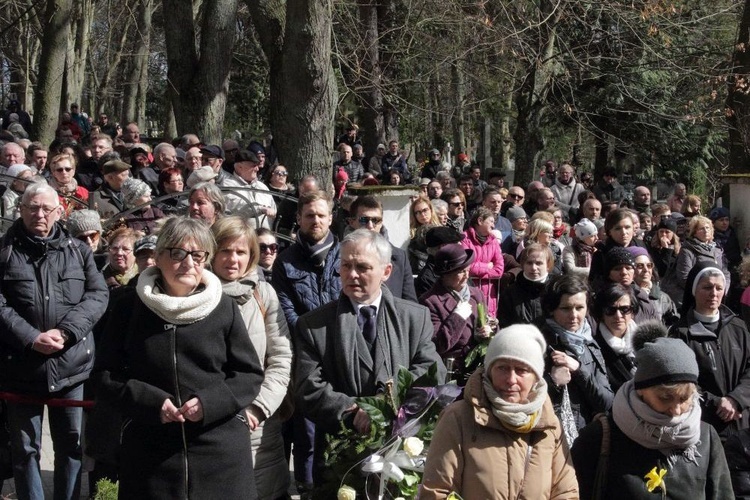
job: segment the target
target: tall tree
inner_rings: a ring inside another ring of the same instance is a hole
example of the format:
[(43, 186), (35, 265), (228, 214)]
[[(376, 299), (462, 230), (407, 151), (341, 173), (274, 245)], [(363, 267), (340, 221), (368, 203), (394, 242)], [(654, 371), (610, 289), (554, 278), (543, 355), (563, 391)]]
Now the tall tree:
[(331, 59), (332, 0), (246, 0), (268, 62), (270, 83), (270, 121), (274, 136), (274, 144), (278, 152), (279, 160), (288, 166), (296, 179), (308, 174), (315, 174), (326, 183), (330, 183), (331, 153), (334, 114), (338, 92)]
[(35, 89), (34, 110), (34, 121), (35, 135), (41, 143), (49, 144), (54, 138), (59, 116), (62, 85), (64, 76), (67, 45), (70, 32), (70, 25), (73, 8), (73, 0), (47, 0), (43, 25), (43, 39), (40, 59), (38, 81)]
[(750, 0), (745, 0), (733, 57), (733, 64), (732, 73), (728, 81), (727, 116), (730, 125), (729, 132), (730, 149), (729, 154), (729, 165), (732, 172), (747, 172), (747, 166), (750, 160), (750, 22)]
[(221, 140), (228, 90), (229, 74), (236, 34), (237, 0), (211, 0), (203, 3), (195, 16), (193, 2), (182, 0), (163, 0), (164, 24), (168, 65), (168, 91), (174, 112), (178, 134), (195, 133), (206, 142), (217, 142)]

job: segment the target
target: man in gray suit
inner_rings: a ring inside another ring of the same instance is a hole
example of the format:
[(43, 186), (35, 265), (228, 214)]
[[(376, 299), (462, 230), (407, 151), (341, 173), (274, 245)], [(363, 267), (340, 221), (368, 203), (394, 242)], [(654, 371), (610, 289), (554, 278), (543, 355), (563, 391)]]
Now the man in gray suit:
[(400, 367), (405, 367), (416, 376), (423, 374), (434, 363), (438, 364), (439, 378), (444, 379), (446, 371), (432, 341), (433, 329), (428, 310), (420, 304), (394, 297), (384, 284), (392, 273), (391, 246), (384, 237), (373, 231), (361, 229), (348, 234), (342, 242), (340, 252), (342, 293), (337, 300), (301, 316), (297, 322), (295, 391), (297, 403), (303, 414), (317, 425), (314, 465), (314, 481), (319, 483), (326, 433), (337, 433), (341, 422), (362, 433), (369, 432), (370, 423), (367, 414), (355, 404), (357, 396), (372, 396), (381, 391), (388, 380), (395, 379)]

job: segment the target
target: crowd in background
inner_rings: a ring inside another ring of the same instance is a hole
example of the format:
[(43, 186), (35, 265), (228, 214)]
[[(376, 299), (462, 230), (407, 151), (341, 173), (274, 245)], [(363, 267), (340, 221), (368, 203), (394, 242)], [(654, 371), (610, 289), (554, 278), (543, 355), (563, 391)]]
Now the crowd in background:
[[(276, 160), (272, 145), (253, 141), (244, 147), (232, 140), (206, 145), (193, 133), (152, 147), (142, 141), (137, 124), (112, 125), (103, 113), (94, 125), (73, 105), (61, 120), (56, 140), (48, 146), (28, 141), (18, 110), (10, 110), (0, 155), (4, 248), (44, 217), (49, 228), (36, 239), (68, 235), (89, 254), (109, 292), (107, 307), (92, 330), (98, 356), (85, 392), (97, 402), (88, 422), (84, 464), (93, 479), (121, 477), (128, 495), (172, 495), (181, 466), (174, 454), (192, 446), (219, 457), (218, 448), (239, 450), (233, 416), (238, 415), (248, 433), (247, 452), (235, 452), (255, 473), (254, 481), (234, 484), (238, 491), (257, 487), (259, 498), (285, 498), (292, 446), (297, 491), (310, 495), (316, 482), (314, 467), (321, 444), (313, 401), (304, 380), (295, 379), (297, 320), (342, 296), (341, 242), (366, 229), (389, 240), (378, 196), (348, 194), (351, 186), (412, 185), (418, 192), (409, 204), (410, 239), (406, 250), (390, 245), (386, 296), (422, 304), (430, 314), (434, 347), (452, 379), (467, 387), (464, 406), (446, 413), (451, 425), (471, 428), (471, 411), (482, 413), (481, 425), (522, 440), (494, 442), (493, 446), (517, 446), (529, 432), (549, 432), (555, 439), (532, 452), (554, 454), (549, 466), (530, 468), (545, 481), (564, 486), (563, 498), (588, 497), (596, 488), (634, 498), (633, 484), (621, 478), (635, 474), (637, 457), (609, 456), (611, 480), (605, 487), (591, 479), (604, 425), (615, 430), (614, 443), (654, 459), (682, 479), (698, 475), (712, 484), (684, 483), (713, 499), (750, 493), (750, 459), (744, 451), (750, 425), (750, 287), (750, 266), (725, 206), (706, 206), (678, 182), (665, 200), (655, 199), (655, 186), (641, 185), (627, 193), (613, 168), (597, 179), (566, 162), (545, 162), (541, 178), (526, 186), (506, 185), (504, 172), (488, 173), (463, 152), (450, 165), (435, 148), (419, 166), (410, 165), (397, 140), (377, 146), (374, 156), (366, 158), (355, 126), (338, 138), (332, 168), (333, 197), (320, 190), (321, 179), (310, 175), (291, 185), (289, 169)], [(517, 484), (500, 486), (475, 461), (460, 472), (446, 440), (428, 459), (424, 494), (443, 498), (463, 482), (446, 483), (446, 476), (471, 474), (478, 479), (465, 498), (520, 491), (532, 482), (522, 464), (507, 464)], [(155, 371), (169, 364), (158, 349), (172, 349), (191, 368), (185, 401), (164, 396), (171, 390)], [(145, 333), (166, 326), (175, 339), (219, 327), (227, 353), (216, 353), (211, 346), (152, 343)], [(225, 473), (221, 485), (232, 484), (237, 464), (202, 459), (193, 466)], [(247, 390), (234, 400), (225, 393), (229, 370), (247, 379)], [(639, 328), (653, 320), (670, 331), (637, 342)], [(154, 423), (184, 423), (188, 436), (155, 431)], [(508, 373), (522, 389), (518, 401), (499, 388)], [(533, 409), (521, 423), (508, 416), (508, 403)], [(120, 446), (120, 427), (133, 419), (135, 440)], [(188, 484), (184, 487), (211, 496), (217, 484)], [(486, 357), (466, 361), (473, 348), (490, 342)], [(158, 441), (167, 455), (154, 459), (144, 445)], [(149, 467), (168, 475), (138, 484)], [(14, 285), (5, 266), (1, 293), (7, 296)], [(32, 451), (15, 449), (14, 460), (35, 461)], [(635, 436), (627, 426), (646, 421), (648, 432)], [(460, 443), (464, 438), (442, 424), (447, 439)], [(17, 485), (31, 473), (15, 466)], [(224, 388), (202, 392), (199, 384), (211, 382)], [(5, 350), (28, 348), (6, 341), (0, 331)], [(355, 409), (348, 425), (362, 424)], [(209, 351), (210, 364), (195, 354)], [(654, 439), (654, 428), (670, 438)], [(598, 414), (611, 414), (606, 424)]]

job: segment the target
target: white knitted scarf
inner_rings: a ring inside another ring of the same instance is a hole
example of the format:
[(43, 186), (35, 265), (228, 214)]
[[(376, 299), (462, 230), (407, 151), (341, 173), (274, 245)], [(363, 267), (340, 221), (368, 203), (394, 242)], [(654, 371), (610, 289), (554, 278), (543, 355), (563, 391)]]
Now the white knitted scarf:
[(160, 270), (155, 266), (147, 269), (141, 273), (136, 288), (138, 295), (147, 307), (164, 320), (170, 323), (180, 325), (192, 324), (205, 318), (217, 307), (222, 295), (221, 281), (214, 274), (207, 270), (202, 271), (201, 283), (205, 287), (200, 291), (186, 297), (178, 297), (167, 295), (160, 287), (157, 281), (161, 276)]

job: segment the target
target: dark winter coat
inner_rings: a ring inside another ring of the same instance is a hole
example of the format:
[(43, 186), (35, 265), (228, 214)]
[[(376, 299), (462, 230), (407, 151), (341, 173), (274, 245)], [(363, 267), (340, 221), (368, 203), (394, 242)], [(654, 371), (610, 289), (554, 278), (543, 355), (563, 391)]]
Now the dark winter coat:
[[(750, 428), (750, 386), (750, 335), (744, 321), (723, 305), (720, 309), (720, 323), (717, 333), (711, 331), (695, 318), (692, 308), (671, 330), (669, 335), (682, 339), (695, 353), (699, 367), (698, 385), (701, 391), (702, 419), (713, 426), (722, 435), (731, 434), (733, 430)], [(737, 402), (743, 414), (743, 419), (726, 424), (716, 414), (717, 406), (724, 395), (730, 397)]]
[(279, 254), (273, 266), (273, 282), (282, 308), (292, 332), (300, 315), (313, 310), (337, 299), (341, 291), (341, 283), (339, 271), (340, 261), (340, 246), (336, 238), (327, 256), (324, 265), (321, 269), (314, 266), (302, 245), (295, 243)]
[(498, 305), (497, 316), (500, 327), (505, 327), (517, 323), (523, 323), (530, 324), (540, 319), (544, 316), (541, 304), (541, 295), (544, 290), (546, 282), (533, 282), (529, 280), (521, 273), (519, 273), (514, 283), (503, 290), (500, 295), (500, 299)]
[(481, 291), (475, 287), (469, 287), (470, 298), (469, 302), (472, 308), (472, 313), (466, 320), (454, 312), (458, 304), (454, 294), (438, 281), (427, 294), (420, 297), (419, 302), (429, 309), (434, 331), (432, 339), (436, 346), (437, 352), (444, 361), (448, 358), (455, 358), (454, 369), (468, 378), (464, 359), (470, 350), (477, 344), (474, 335), (478, 315), (477, 306), (485, 301)]
[[(94, 325), (104, 313), (107, 305), (108, 293), (104, 278), (97, 269), (91, 250), (86, 244), (67, 235), (60, 224), (56, 224), (50, 237), (44, 240), (31, 236), (26, 231), (22, 220), (18, 218), (2, 240), (0, 254), (0, 332), (0, 384), (4, 390), (45, 394), (59, 391), (87, 380), (94, 363), (94, 340), (91, 332)], [(69, 337), (63, 350), (49, 356), (40, 354), (30, 348), (40, 333), (54, 328), (64, 331)]]
[[(613, 403), (614, 395), (609, 382), (604, 359), (599, 345), (593, 340), (587, 341), (581, 356), (576, 355), (573, 351), (565, 346), (554, 332), (545, 323), (538, 324), (549, 346), (556, 350), (561, 351), (574, 358), (580, 363), (580, 368), (572, 374), (572, 379), (567, 385), (573, 415), (577, 421), (577, 427), (581, 429), (590, 422), (596, 414), (609, 411)], [(550, 376), (551, 365), (548, 358), (545, 370), (545, 378), (548, 384), (549, 395), (555, 409), (556, 414), (560, 415), (560, 406), (562, 402), (564, 386), (558, 387), (552, 380)]]
[(621, 203), (625, 197), (625, 191), (623, 186), (619, 182), (615, 180), (610, 184), (608, 184), (602, 180), (594, 186), (593, 191), (597, 199), (602, 203), (611, 202)]
[[(103, 335), (93, 381), (98, 387), (98, 398), (116, 405), (124, 417), (121, 433), (120, 498), (170, 498), (174, 499), (223, 498), (256, 499), (251, 452), (250, 434), (243, 411), (257, 395), (263, 379), (263, 371), (246, 329), (238, 307), (230, 297), (223, 295), (217, 307), (203, 319), (189, 325), (174, 325), (166, 322), (144, 305), (133, 289), (115, 303)], [(203, 421), (161, 424), (160, 418), (162, 403), (169, 398), (178, 408), (195, 396), (201, 401), (204, 413)]]
[[(607, 252), (613, 248), (622, 246), (610, 239), (608, 239), (605, 243), (597, 242), (597, 250), (592, 256), (591, 264), (589, 272), (589, 283), (591, 290), (595, 293), (605, 287), (608, 281), (605, 275), (605, 259)], [(641, 241), (634, 238), (627, 247), (645, 247)]]
[[(689, 463), (679, 456), (674, 466), (669, 467), (664, 479), (667, 499), (716, 500), (734, 499), (734, 495), (722, 444), (716, 431), (709, 425), (702, 421), (696, 456), (698, 464)], [(661, 451), (645, 448), (629, 438), (620, 430), (610, 415), (609, 419), (610, 437), (610, 453), (607, 463), (606, 486), (598, 498), (610, 500), (641, 500), (662, 498), (660, 489), (648, 493), (644, 476), (655, 467), (666, 468), (666, 457)], [(582, 430), (571, 449), (571, 453), (579, 485), (581, 499), (591, 499), (593, 495), (603, 433), (601, 423), (597, 420)]]
[(594, 337), (595, 342), (599, 345), (605, 364), (608, 378), (612, 392), (615, 393), (622, 385), (633, 377), (635, 369), (635, 363), (633, 358), (623, 354), (616, 353), (605, 340), (600, 330), (599, 324), (597, 325)]

